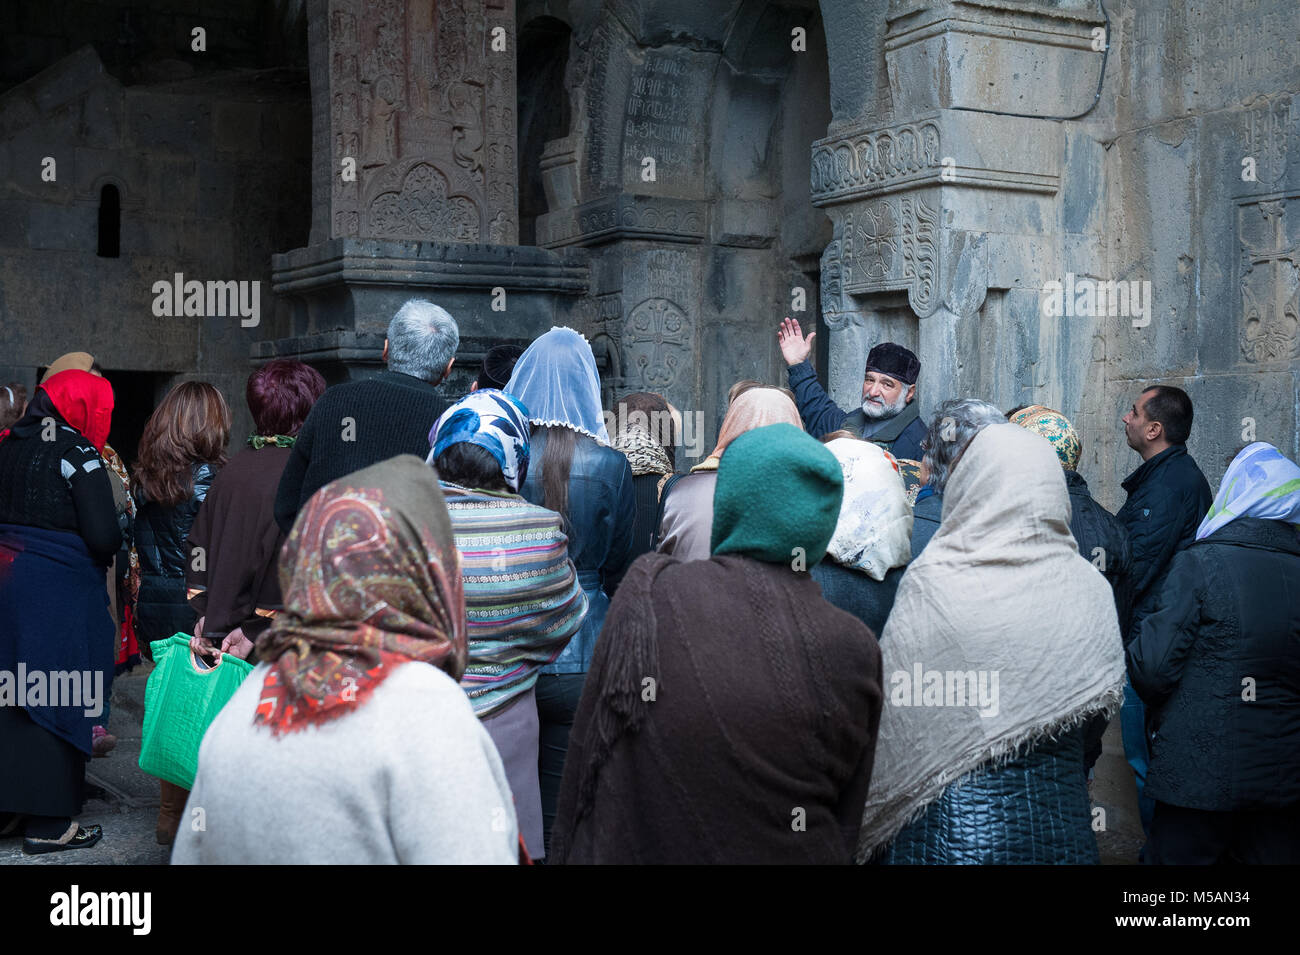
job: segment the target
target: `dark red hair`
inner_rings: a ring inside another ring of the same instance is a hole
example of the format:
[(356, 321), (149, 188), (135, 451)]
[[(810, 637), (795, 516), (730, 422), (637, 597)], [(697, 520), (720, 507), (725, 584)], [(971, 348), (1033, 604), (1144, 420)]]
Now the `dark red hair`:
[(324, 392), (327, 384), (320, 372), (301, 361), (286, 359), (275, 359), (260, 367), (249, 376), (246, 388), (246, 400), (253, 417), (257, 433), (261, 435), (277, 435), (293, 436), (298, 433), (311, 408)]

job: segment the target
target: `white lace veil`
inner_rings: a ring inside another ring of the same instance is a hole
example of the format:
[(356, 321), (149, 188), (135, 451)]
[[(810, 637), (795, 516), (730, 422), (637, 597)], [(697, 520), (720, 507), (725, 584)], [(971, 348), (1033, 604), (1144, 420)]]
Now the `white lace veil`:
[(565, 327), (553, 327), (535, 340), (521, 355), (504, 390), (521, 400), (529, 410), (531, 423), (540, 426), (565, 426), (591, 437), (607, 446), (610, 440), (602, 411), (600, 381), (593, 352), (585, 338), (575, 330)]

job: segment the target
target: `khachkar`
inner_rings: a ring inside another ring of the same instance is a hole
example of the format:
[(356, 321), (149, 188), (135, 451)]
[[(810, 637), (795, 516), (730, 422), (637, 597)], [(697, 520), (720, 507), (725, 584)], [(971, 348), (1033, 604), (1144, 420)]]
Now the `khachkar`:
[(428, 298), (448, 309), (460, 324), (462, 344), (449, 394), (469, 386), (467, 378), (485, 349), (497, 341), (526, 341), (562, 321), (588, 287), (587, 265), (571, 254), (519, 247), (516, 148), (516, 40), (513, 0), (308, 0), (308, 21), (313, 127), (313, 215), (309, 246), (273, 256), (273, 288), (277, 295), (273, 337), (254, 346), (254, 360), (288, 355), (317, 363), (337, 377), (354, 377), (376, 372), (387, 324), (398, 307), (410, 297)]
[(496, 0), (314, 0), (313, 27), (328, 31), (323, 44), (313, 36), (312, 67), (315, 154), (313, 242), (337, 236), (513, 245), (517, 240), (514, 3)]
[[(952, 394), (976, 394), (1006, 401), (1022, 384), (1022, 369), (1034, 367), (1047, 330), (1039, 328), (1039, 288), (1073, 265), (1058, 226), (1069, 207), (1064, 191), (1067, 126), (1059, 120), (1086, 112), (1097, 88), (1106, 39), (1102, 20), (1091, 11), (990, 0), (892, 0), (887, 16), (877, 90), (866, 89), (853, 105), (839, 108), (826, 137), (812, 145), (810, 195), (833, 221), (833, 239), (822, 256), (821, 314), (831, 333), (830, 390), (848, 406), (856, 404), (867, 349), (886, 337), (906, 344), (920, 355), (925, 373), (920, 391), (924, 413)], [(1074, 271), (1095, 275), (1096, 262), (1080, 262)]]

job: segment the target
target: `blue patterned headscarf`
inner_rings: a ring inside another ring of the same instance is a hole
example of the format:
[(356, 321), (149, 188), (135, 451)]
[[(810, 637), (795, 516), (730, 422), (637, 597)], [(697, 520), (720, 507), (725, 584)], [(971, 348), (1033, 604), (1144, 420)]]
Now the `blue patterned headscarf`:
[(514, 396), (498, 389), (479, 389), (446, 410), (429, 433), (431, 449), (426, 462), (432, 464), (441, 453), (455, 443), (469, 443), (487, 450), (499, 464), (508, 487), (516, 493), (526, 478), (529, 460), (530, 427), (527, 407)]
[(592, 348), (581, 334), (571, 328), (554, 327), (529, 346), (518, 360), (505, 390), (521, 399), (530, 411), (530, 421), (537, 426), (564, 426), (589, 436), (606, 445), (611, 443), (603, 414), (599, 376)]
[(1300, 523), (1300, 467), (1281, 454), (1274, 446), (1264, 442), (1254, 442), (1236, 455), (1224, 476), (1212, 506), (1197, 530), (1196, 541), (1204, 539), (1237, 517), (1249, 517), (1277, 520), (1294, 524)]

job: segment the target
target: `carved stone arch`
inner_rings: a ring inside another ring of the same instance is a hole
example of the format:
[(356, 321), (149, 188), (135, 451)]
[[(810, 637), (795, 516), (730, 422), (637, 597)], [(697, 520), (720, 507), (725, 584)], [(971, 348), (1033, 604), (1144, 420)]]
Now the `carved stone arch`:
[(100, 174), (83, 189), (78, 190), (76, 199), (79, 203), (98, 204), (104, 187), (110, 185), (114, 186), (118, 191), (120, 206), (123, 210), (136, 210), (143, 206), (144, 198), (132, 189), (121, 175), (115, 172), (106, 172)]
[[(607, 332), (598, 332), (590, 337), (590, 343), (599, 365), (605, 373), (601, 376), (601, 390), (602, 408), (613, 408), (616, 394), (628, 390), (624, 377), (624, 361), (618, 341)], [(616, 436), (611, 433), (611, 440)], [(604, 362), (600, 361), (603, 354)]]

